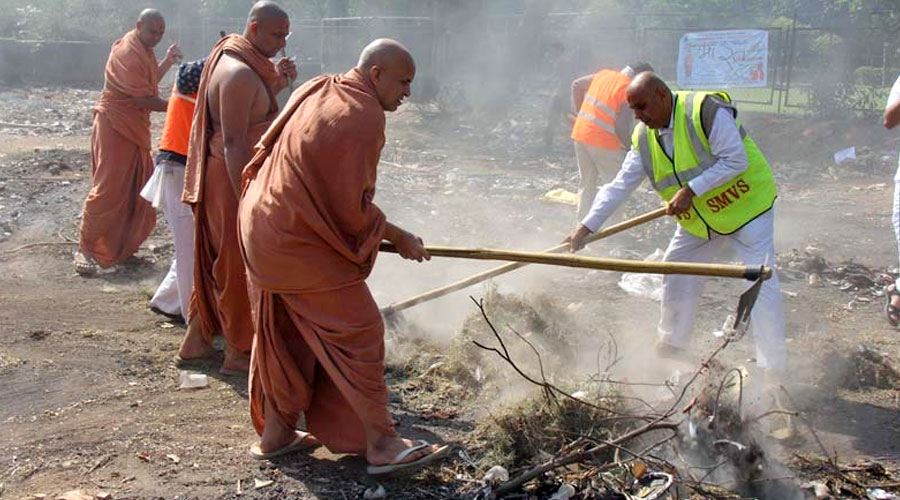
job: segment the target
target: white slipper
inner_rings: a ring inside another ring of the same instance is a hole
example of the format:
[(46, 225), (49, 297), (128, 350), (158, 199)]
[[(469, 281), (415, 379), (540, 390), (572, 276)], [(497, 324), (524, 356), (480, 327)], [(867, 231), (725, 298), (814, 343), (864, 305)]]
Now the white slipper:
[(261, 451), (259, 444), (256, 444), (251, 447), (249, 453), (254, 459), (261, 460), (266, 460), (296, 452), (314, 449), (322, 445), (317, 440), (312, 443), (307, 442), (313, 435), (307, 434), (301, 437), (298, 434), (292, 442), (277, 450), (265, 453)]
[(412, 454), (433, 445), (425, 440), (419, 440), (416, 445), (406, 449), (397, 454), (391, 463), (382, 465), (369, 465), (366, 470), (368, 474), (373, 475), (385, 474), (403, 470), (418, 468), (424, 465), (447, 455), (450, 450), (450, 445), (445, 445), (440, 447), (435, 451), (416, 460), (408, 462), (402, 461)]

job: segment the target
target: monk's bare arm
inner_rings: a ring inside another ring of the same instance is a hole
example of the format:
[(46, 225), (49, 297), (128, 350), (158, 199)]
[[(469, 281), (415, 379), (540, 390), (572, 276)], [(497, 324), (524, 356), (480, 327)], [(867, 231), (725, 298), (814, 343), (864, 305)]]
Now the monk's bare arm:
[(251, 111), (259, 83), (258, 78), (250, 68), (245, 66), (241, 66), (234, 68), (229, 68), (226, 74), (221, 75), (218, 94), (218, 106), (221, 128), (223, 136), (225, 161), (229, 176), (232, 182), (236, 195), (240, 195), (241, 175), (243, 167), (248, 163), (252, 156), (252, 151), (248, 144), (247, 136), (250, 123)]
[(134, 104), (141, 108), (158, 112), (165, 112), (167, 108), (167, 100), (154, 96), (148, 96), (144, 97), (132, 97), (131, 99)]
[(384, 235), (384, 239), (394, 244), (401, 256), (406, 259), (415, 260), (420, 262), (423, 260), (430, 260), (430, 256), (424, 247), (422, 239), (415, 235), (406, 231), (388, 221)]

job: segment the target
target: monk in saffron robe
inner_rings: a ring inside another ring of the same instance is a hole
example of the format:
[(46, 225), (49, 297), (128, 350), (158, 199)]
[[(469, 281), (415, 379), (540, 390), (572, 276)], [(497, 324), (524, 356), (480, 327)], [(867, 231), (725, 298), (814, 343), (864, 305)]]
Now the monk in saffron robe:
[(270, 61), (284, 46), (291, 27), (287, 14), (273, 2), (259, 2), (253, 6), (243, 35), (229, 35), (220, 40), (209, 55), (201, 76), (191, 133), (182, 200), (192, 206), (195, 223), (194, 289), (191, 299), (188, 328), (179, 353), (178, 364), (191, 364), (213, 356), (215, 352), (212, 346), (214, 336), (222, 334), (226, 340), (225, 358), (220, 371), (225, 374), (247, 373), (253, 334), (245, 273), (237, 238), (237, 211), (241, 172), (252, 156), (252, 148), (276, 116), (278, 108), (275, 96), (296, 74), (296, 67), (288, 58), (282, 58), (277, 65)]
[[(376, 182), (376, 169), (385, 140), (385, 111), (394, 111), (408, 94), (416, 68), (408, 51), (395, 41), (381, 39), (365, 48), (356, 67), (345, 74), (321, 76), (308, 82), (294, 92), (285, 109), (260, 142), (253, 160), (244, 171), (245, 187), (239, 211), (240, 240), (249, 278), (256, 330), (251, 361), (250, 386), (251, 416), (261, 441), (249, 451), (256, 458), (265, 459), (322, 444), (334, 452), (365, 455), (371, 475), (417, 466), (445, 455), (450, 448), (399, 438), (387, 407), (388, 395), (384, 377), (384, 324), (365, 281), (371, 270), (382, 238), (394, 243), (404, 258), (421, 261), (429, 258), (421, 239), (389, 223), (373, 201)], [(300, 412), (304, 413), (308, 432), (295, 430)]]
[(158, 10), (147, 9), (141, 12), (134, 29), (113, 44), (105, 69), (105, 84), (98, 103), (94, 109), (91, 139), (92, 145), (92, 187), (84, 203), (80, 234), (80, 247), (74, 258), (75, 270), (82, 275), (93, 275), (99, 266), (105, 268), (120, 264), (133, 255), (155, 227), (155, 212), (151, 204), (138, 195), (154, 169), (151, 157), (150, 111), (166, 111), (167, 101), (159, 97), (158, 81), (181, 56), (177, 45), (170, 46), (163, 61), (158, 63), (153, 49), (160, 41), (165, 31), (165, 20)]

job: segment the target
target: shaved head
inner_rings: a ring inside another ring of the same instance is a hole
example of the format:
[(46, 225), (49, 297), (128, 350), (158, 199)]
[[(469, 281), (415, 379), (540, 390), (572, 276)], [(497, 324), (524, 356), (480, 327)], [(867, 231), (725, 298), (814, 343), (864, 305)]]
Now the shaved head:
[(402, 104), (402, 100), (410, 95), (410, 86), (414, 78), (416, 69), (414, 60), (408, 49), (398, 42), (390, 39), (377, 39), (366, 46), (361, 53), (356, 67), (358, 71), (366, 75), (375, 87), (377, 97), (385, 111), (394, 111)]
[(255, 47), (268, 57), (273, 57), (286, 46), (286, 40), (290, 33), (290, 23), (288, 13), (274, 2), (266, 0), (255, 2), (249, 13), (244, 35)]
[(136, 25), (137, 36), (143, 45), (149, 49), (153, 49), (161, 40), (165, 32), (165, 19), (159, 10), (147, 8), (140, 12)]
[(672, 96), (671, 91), (665, 82), (654, 73), (649, 71), (638, 74), (626, 88), (626, 97), (631, 108), (634, 112), (636, 119), (641, 121), (651, 129), (658, 129), (668, 126), (672, 111)]
[(365, 47), (361, 53), (358, 61), (357, 68), (363, 71), (365, 71), (375, 66), (387, 67), (393, 64), (408, 64), (414, 66), (414, 62), (412, 56), (406, 47), (394, 40), (384, 38), (375, 40)]
[(278, 5), (274, 1), (262, 0), (255, 3), (251, 8), (248, 18), (248, 25), (253, 22), (264, 23), (272, 20), (289, 18), (288, 14)]
[(149, 8), (142, 10), (139, 15), (137, 21), (140, 22), (150, 22), (148, 21), (166, 22), (161, 12), (156, 9)]

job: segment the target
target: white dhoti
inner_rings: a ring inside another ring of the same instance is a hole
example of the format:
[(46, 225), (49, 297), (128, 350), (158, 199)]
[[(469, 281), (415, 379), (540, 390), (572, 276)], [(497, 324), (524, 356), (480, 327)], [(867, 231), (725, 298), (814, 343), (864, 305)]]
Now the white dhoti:
[(167, 274), (151, 299), (150, 305), (168, 314), (181, 314), (186, 323), (193, 282), (194, 244), (194, 228), (192, 211), (189, 205), (181, 202), (184, 180), (185, 167), (175, 162), (164, 160), (157, 163), (154, 175), (141, 195), (163, 210), (166, 221), (173, 235), (175, 255)]
[(587, 214), (591, 207), (600, 186), (613, 180), (616, 176), (625, 154), (625, 150), (608, 150), (582, 143), (574, 140), (575, 155), (580, 177), (578, 195), (578, 202), (577, 217), (580, 222)]
[[(698, 238), (690, 234), (679, 225), (666, 251), (664, 261), (709, 262), (727, 246), (733, 248), (746, 266), (768, 265), (773, 267), (773, 274), (771, 278), (763, 282), (758, 299), (751, 313), (750, 330), (755, 340), (758, 366), (765, 369), (782, 370), (786, 367), (785, 324), (779, 280), (774, 270), (775, 257), (774, 240), (774, 207), (733, 234), (729, 235), (714, 235), (708, 240)], [(665, 275), (663, 283), (660, 322), (658, 328), (661, 342), (680, 348), (687, 348), (697, 304), (702, 288), (703, 277), (684, 275)]]

